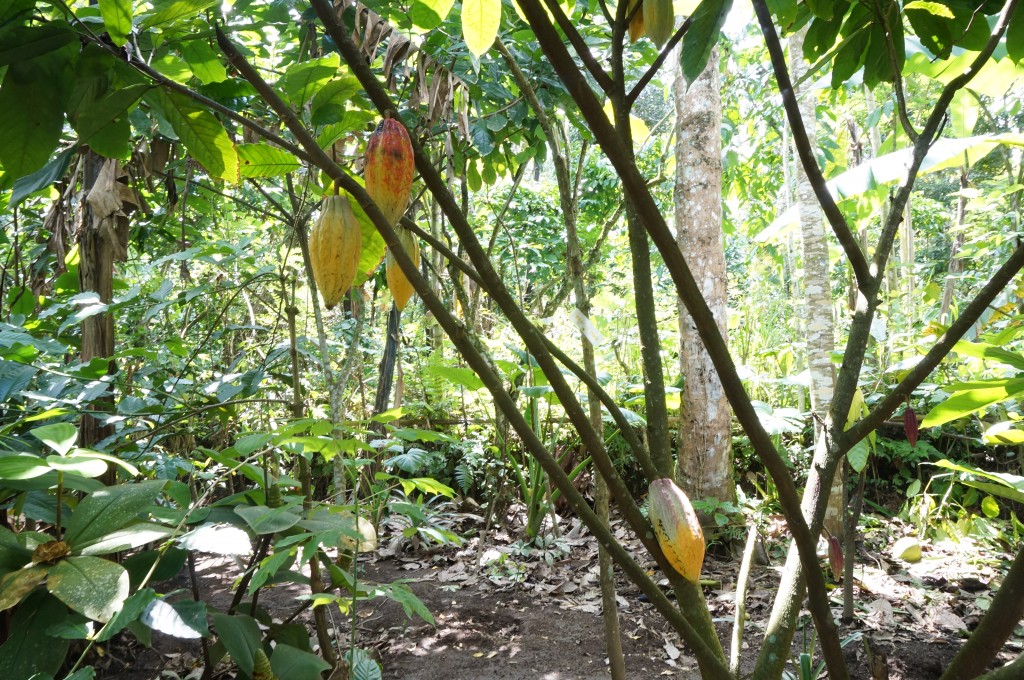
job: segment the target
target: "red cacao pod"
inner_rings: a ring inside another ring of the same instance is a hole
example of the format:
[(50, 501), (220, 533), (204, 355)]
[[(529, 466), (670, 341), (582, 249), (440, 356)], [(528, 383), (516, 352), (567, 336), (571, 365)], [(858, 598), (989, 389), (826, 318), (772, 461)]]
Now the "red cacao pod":
[(366, 151), (364, 172), (365, 186), (367, 192), (387, 219), (393, 225), (397, 225), (409, 205), (415, 168), (415, 164), (412, 146), (407, 130), (399, 121), (392, 118), (387, 118), (381, 121), (369, 140)]

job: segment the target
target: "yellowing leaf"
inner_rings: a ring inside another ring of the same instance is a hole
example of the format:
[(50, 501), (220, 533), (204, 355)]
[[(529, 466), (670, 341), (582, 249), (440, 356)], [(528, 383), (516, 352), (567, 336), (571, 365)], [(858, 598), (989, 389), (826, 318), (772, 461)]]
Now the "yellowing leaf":
[[(644, 121), (636, 116), (630, 114), (630, 124), (632, 136), (634, 144), (638, 146), (643, 144), (651, 134), (650, 130)], [(610, 100), (605, 105), (603, 109), (609, 120), (614, 124), (614, 114)]]
[(501, 0), (464, 0), (462, 6), (462, 24), (463, 34), (467, 47), (475, 56), (480, 57), (490, 48), (496, 38), (501, 18)]

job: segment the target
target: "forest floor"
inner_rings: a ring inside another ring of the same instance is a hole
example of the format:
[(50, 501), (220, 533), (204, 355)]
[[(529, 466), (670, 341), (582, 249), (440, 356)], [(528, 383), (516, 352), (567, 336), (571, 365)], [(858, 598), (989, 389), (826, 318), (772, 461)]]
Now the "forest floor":
[[(359, 603), (356, 614), (358, 643), (380, 661), (385, 679), (442, 680), (588, 680), (608, 677), (597, 575), (597, 547), (590, 535), (571, 519), (561, 537), (541, 550), (524, 546), (502, 531), (490, 532), (482, 551), (475, 542), (417, 553), (400, 533), (384, 534), (379, 551), (365, 558), (364, 584), (406, 581), (435, 617), (435, 625), (407, 616), (397, 602), (379, 599)], [(923, 559), (913, 565), (897, 561), (885, 554), (894, 526), (887, 525), (865, 535), (855, 573), (856, 620), (839, 628), (853, 679), (920, 680), (938, 677), (990, 602), (1007, 566), (1006, 557), (970, 539), (926, 545)], [(692, 654), (633, 585), (620, 579), (618, 586), (619, 617), (628, 678), (700, 678)], [(128, 679), (200, 677), (202, 656), (197, 643), (155, 635), (153, 650), (131, 645), (110, 649), (111, 658), (96, 663), (99, 677)], [(767, 563), (753, 568), (747, 601), (748, 618), (742, 652), (743, 674), (754, 665), (778, 582), (784, 537), (767, 540)], [(702, 572), (705, 594), (721, 639), (728, 643), (732, 629), (737, 559), (711, 553)], [(226, 608), (239, 567), (228, 559), (208, 558), (196, 562), (201, 591), (212, 607)], [(259, 602), (276, 620), (286, 617), (301, 604), (299, 587), (281, 586), (263, 589)], [(814, 646), (811, 619), (804, 610), (788, 668), (793, 674), (799, 653)], [(1019, 626), (999, 657), (998, 666), (1017, 656), (1024, 648), (1024, 628)], [(231, 665), (221, 663), (214, 677), (231, 678), (237, 674)], [(332, 609), (343, 639), (351, 636), (349, 625)], [(841, 587), (832, 593), (833, 612), (841, 614)], [(612, 522), (624, 543), (633, 548), (624, 526)]]

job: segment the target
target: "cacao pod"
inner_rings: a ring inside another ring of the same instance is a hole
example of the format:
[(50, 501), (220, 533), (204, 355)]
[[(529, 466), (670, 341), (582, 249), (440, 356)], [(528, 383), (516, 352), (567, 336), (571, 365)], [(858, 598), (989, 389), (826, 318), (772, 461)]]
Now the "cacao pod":
[(919, 422), (915, 411), (908, 400), (903, 416), (903, 420), (905, 433), (908, 442), (915, 451), (919, 435)]
[(280, 485), (277, 483), (273, 483), (268, 487), (266, 494), (266, 505), (270, 508), (282, 507), (284, 503), (282, 491)]
[(269, 658), (261, 646), (256, 650), (254, 658), (254, 667), (252, 680), (278, 680), (272, 669)]
[(844, 570), (844, 555), (842, 546), (838, 537), (829, 535), (828, 539), (829, 553), (829, 563), (833, 578), (837, 582), (842, 578)]
[(632, 17), (628, 27), (628, 31), (630, 42), (634, 43), (645, 35), (644, 13), (642, 8), (634, 12), (634, 10), (641, 0), (630, 0), (627, 10), (627, 17), (632, 13)]
[(332, 195), (325, 198), (320, 217), (309, 235), (309, 252), (314, 279), (328, 309), (332, 309), (349, 289), (356, 275), (362, 248), (362, 232), (347, 195)]
[(647, 34), (658, 48), (662, 47), (672, 35), (675, 28), (674, 24), (675, 20), (673, 5), (673, 0), (644, 0), (642, 9), (644, 18), (643, 22)]
[[(412, 285), (398, 265), (389, 249), (387, 253), (385, 270), (388, 287), (399, 311), (403, 310), (414, 293)], [(410, 231), (401, 227), (396, 227), (397, 233), (404, 249), (418, 269), (420, 262), (420, 248), (418, 238)]]
[(666, 558), (673, 568), (687, 580), (693, 583), (698, 583), (705, 552), (705, 545), (702, 529), (696, 514), (686, 494), (670, 478), (659, 478), (649, 484), (649, 518), (653, 527), (655, 536)]
[(400, 121), (390, 118), (381, 121), (369, 140), (366, 152), (364, 174), (366, 190), (390, 224), (397, 225), (407, 208), (410, 200), (415, 169), (415, 164), (412, 146), (407, 130)]

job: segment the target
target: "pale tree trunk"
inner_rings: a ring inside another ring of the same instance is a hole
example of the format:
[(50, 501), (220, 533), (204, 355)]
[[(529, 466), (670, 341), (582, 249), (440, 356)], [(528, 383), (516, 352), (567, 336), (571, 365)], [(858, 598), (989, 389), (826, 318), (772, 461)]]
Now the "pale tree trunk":
[[(835, 347), (833, 310), (828, 245), (823, 217), (812, 186), (801, 163), (796, 168), (796, 184), (802, 247), (804, 277), (806, 337), (810, 378), (811, 409), (816, 443), (822, 438), (821, 426), (827, 416), (832, 403), (834, 388), (834, 375), (831, 356)], [(825, 518), (825, 530), (835, 536), (842, 536), (843, 487), (841, 474), (834, 477)], [(797, 89), (801, 114), (812, 148), (816, 148), (815, 95), (804, 86)], [(803, 53), (804, 30), (790, 37), (790, 59), (793, 82), (798, 83), (806, 71)]]
[[(717, 50), (714, 50), (703, 73), (688, 87), (682, 72), (677, 68), (673, 90), (676, 110), (676, 175), (674, 194), (677, 243), (692, 271), (724, 337), (727, 331), (726, 269), (722, 229), (721, 101)], [(722, 385), (691, 318), (680, 300), (679, 307), (681, 371), (685, 382), (681, 410), (677, 477), (682, 487), (692, 499), (735, 500), (730, 411)]]
[[(135, 209), (137, 202), (134, 192), (124, 183), (120, 163), (88, 151), (83, 156), (83, 198), (78, 227), (80, 290), (84, 293), (94, 292), (103, 304), (112, 303), (114, 263), (125, 259), (128, 240), (128, 215)], [(81, 361), (86, 364), (95, 358), (109, 358), (109, 375), (117, 372), (113, 356), (115, 348), (114, 319), (110, 313), (104, 312), (84, 319), (81, 325)], [(88, 412), (83, 412), (81, 419), (78, 444), (84, 447), (92, 447), (113, 433), (112, 426), (104, 424)], [(113, 411), (113, 395), (108, 393), (88, 408)], [(102, 481), (111, 486), (116, 480), (116, 468), (110, 465)]]

